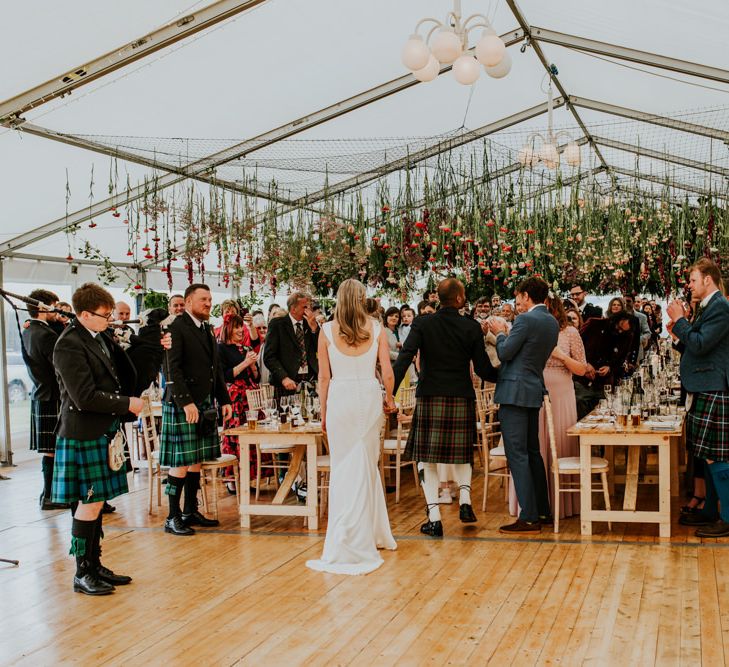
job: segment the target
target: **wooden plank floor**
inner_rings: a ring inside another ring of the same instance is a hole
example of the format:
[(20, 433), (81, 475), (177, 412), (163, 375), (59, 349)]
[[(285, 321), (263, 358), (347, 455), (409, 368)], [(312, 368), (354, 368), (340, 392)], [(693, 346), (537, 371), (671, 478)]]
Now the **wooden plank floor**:
[[(471, 527), (459, 523), (457, 503), (443, 508), (446, 537), (437, 541), (418, 534), (424, 505), (409, 476), (404, 476), (402, 503), (389, 505), (398, 551), (384, 553), (384, 567), (362, 578), (313, 573), (303, 563), (321, 552), (324, 529), (309, 535), (299, 518), (255, 518), (251, 532), (239, 529), (232, 497), (222, 500), (220, 528), (181, 539), (162, 532), (163, 510), (147, 515), (146, 489), (140, 475), (130, 477), (133, 492), (115, 501), (119, 511), (105, 519), (104, 561), (114, 569), (134, 576), (134, 583), (107, 597), (91, 598), (71, 592), (72, 559), (68, 556), (70, 513), (38, 511), (39, 466), (35, 461), (2, 472), (13, 479), (0, 482), (0, 557), (20, 559), (20, 567), (0, 566), (0, 665), (148, 665), (152, 664), (253, 665), (418, 665), (422, 664), (567, 665), (723, 665), (729, 657), (729, 540), (701, 540), (674, 522), (672, 540), (659, 540), (656, 526), (614, 525), (611, 533), (600, 523), (591, 538), (580, 538), (578, 517), (562, 521), (560, 535), (545, 531), (539, 537), (509, 538), (500, 535), (497, 527), (508, 519), (497, 479), (490, 498), (491, 512), (478, 512), (479, 522)], [(474, 484), (474, 505), (479, 507), (483, 478), (478, 474)], [(642, 489), (638, 504), (656, 501), (649, 490)]]

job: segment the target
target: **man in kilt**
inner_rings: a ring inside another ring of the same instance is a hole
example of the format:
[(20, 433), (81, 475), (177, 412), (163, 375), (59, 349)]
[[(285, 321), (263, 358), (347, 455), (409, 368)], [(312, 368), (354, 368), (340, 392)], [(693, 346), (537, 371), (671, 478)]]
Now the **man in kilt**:
[(688, 311), (680, 301), (674, 301), (668, 307), (667, 312), (672, 321), (669, 327), (678, 339), (682, 354), (680, 366), (681, 381), (689, 395), (687, 419), (687, 445), (691, 454), (706, 461), (706, 498), (704, 507), (699, 513), (682, 515), (680, 523), (699, 527), (695, 534), (700, 537), (729, 537), (729, 303), (720, 290), (722, 278), (718, 266), (708, 258), (703, 258), (691, 267), (689, 285), (693, 298), (700, 300), (696, 316), (692, 324), (686, 319)]
[[(31, 318), (22, 333), (22, 354), (33, 384), (31, 401), (30, 449), (42, 453), (41, 466), (44, 482), (40, 500), (40, 506), (42, 510), (64, 509), (68, 505), (52, 503), (51, 498), (54, 459), (56, 447), (56, 430), (60, 405), (60, 391), (53, 364), (53, 351), (59, 335), (50, 326), (56, 319), (56, 314), (42, 310), (35, 306), (29, 304), (28, 311)], [(37, 288), (28, 296), (52, 308), (56, 306), (59, 298), (52, 292)]]
[(125, 352), (114, 342), (106, 330), (115, 304), (112, 295), (97, 284), (85, 283), (75, 291), (72, 300), (77, 317), (67, 326), (55, 345), (53, 360), (60, 389), (61, 405), (52, 489), (53, 502), (72, 504), (73, 512), (71, 554), (76, 556), (76, 572), (73, 586), (75, 591), (90, 595), (104, 595), (114, 592), (115, 586), (131, 583), (131, 577), (116, 574), (101, 564), (102, 510), (104, 502), (128, 491), (125, 468), (113, 472), (109, 465), (108, 446), (124, 418), (131, 413), (138, 415), (143, 405), (141, 398), (132, 396), (136, 379), (135, 369)]
[(493, 401), (499, 405), (499, 417), (507, 461), (513, 478), (521, 513), (514, 523), (500, 527), (499, 531), (507, 534), (541, 532), (541, 523), (551, 523), (551, 516), (545, 466), (540, 452), (539, 431), (539, 413), (546, 390), (543, 374), (546, 363), (558, 342), (559, 324), (545, 305), (550, 288), (542, 278), (532, 277), (522, 281), (516, 289), (516, 307), (521, 311), (507, 336), (506, 323), (492, 318), (483, 325), (496, 335), (496, 352), (501, 363)]
[[(165, 531), (174, 535), (191, 535), (195, 532), (192, 526), (212, 527), (218, 525), (218, 520), (207, 519), (197, 508), (197, 496), (200, 486), (200, 463), (220, 457), (220, 441), (217, 429), (217, 406), (221, 406), (223, 421), (229, 419), (232, 413), (231, 404), (218, 354), (218, 348), (208, 321), (213, 300), (209, 288), (203, 284), (191, 284), (185, 291), (185, 312), (177, 316), (168, 328), (172, 338), (172, 348), (168, 351), (164, 371), (166, 379), (160, 445), (160, 465), (169, 466), (167, 490), (169, 512), (164, 527)], [(184, 508), (180, 503), (184, 488)]]
[(476, 321), (459, 315), (459, 309), (464, 307), (466, 300), (463, 284), (453, 277), (439, 282), (437, 292), (441, 307), (437, 312), (420, 316), (414, 319), (408, 336), (394, 366), (396, 392), (418, 351), (420, 355), (420, 374), (416, 392), (417, 400), (404, 457), (422, 464), (427, 520), (421, 527), (422, 534), (439, 537), (443, 535), (439, 503), (439, 481), (437, 470), (437, 463), (454, 464), (456, 481), (460, 489), (460, 520), (465, 523), (476, 522), (470, 498), (474, 444), (478, 442), (474, 390), (471, 378), (471, 366), (483, 380), (494, 381), (497, 374), (486, 354), (482, 330)]

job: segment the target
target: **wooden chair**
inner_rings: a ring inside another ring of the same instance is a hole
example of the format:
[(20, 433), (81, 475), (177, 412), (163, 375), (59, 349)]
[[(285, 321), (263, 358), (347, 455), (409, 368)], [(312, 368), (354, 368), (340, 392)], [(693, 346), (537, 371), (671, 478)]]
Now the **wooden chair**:
[(484, 466), (484, 461), (487, 460), (486, 434), (495, 430), (495, 418), (499, 409), (493, 402), (494, 387), (490, 386), (475, 388), (476, 395), (478, 442), (476, 445), (477, 452), (481, 465)]
[(319, 497), (318, 509), (320, 518), (325, 513), (328, 504), (329, 486), (329, 481), (331, 470), (331, 461), (326, 433), (322, 435), (322, 454), (317, 456), (317, 473)]
[(141, 468), (145, 464), (148, 474), (148, 487), (149, 491), (148, 514), (152, 513), (154, 482), (156, 477), (157, 499), (157, 507), (161, 507), (161, 488), (162, 468), (159, 462), (159, 438), (149, 396), (142, 396), (143, 408), (140, 414), (140, 436), (146, 455), (146, 461), (137, 460), (137, 466)]
[[(288, 470), (293, 452), (293, 447), (281, 447), (272, 443), (256, 444), (256, 490), (255, 499), (259, 499), (261, 484), (261, 472), (263, 468), (272, 471), (276, 489), (279, 485), (277, 471), (282, 470)], [(263, 410), (266, 400), (273, 399), (273, 385), (264, 385), (259, 389), (246, 391), (249, 410)], [(264, 463), (262, 457), (264, 453), (271, 454), (272, 463)], [(276, 455), (288, 455), (283, 458)]]
[[(237, 457), (233, 454), (222, 454), (215, 459), (206, 461), (201, 464), (200, 475), (200, 484), (202, 495), (204, 512), (208, 513), (207, 487), (209, 483), (212, 491), (212, 510), (213, 518), (218, 519), (218, 487), (220, 483), (229, 482), (235, 482), (235, 488), (236, 504), (240, 504), (239, 487), (239, 463)], [(227, 468), (232, 468), (233, 476), (222, 474)]]
[[(547, 420), (550, 449), (552, 460), (551, 470), (553, 477), (553, 502), (552, 509), (554, 517), (554, 532), (559, 533), (559, 518), (560, 510), (559, 499), (560, 493), (580, 493), (580, 481), (581, 465), (579, 456), (558, 458), (557, 452), (552, 408), (549, 396), (545, 395), (544, 404)], [(591, 488), (593, 493), (603, 492), (606, 510), (611, 510), (607, 476), (609, 465), (607, 459), (599, 457), (591, 457), (591, 473), (601, 477), (601, 486), (595, 486)], [(568, 476), (577, 476), (577, 482), (567, 481), (561, 486), (560, 479), (561, 475)], [(608, 529), (611, 530), (611, 522), (608, 522)]]
[[(415, 387), (409, 387), (401, 390), (397, 429), (395, 438), (387, 438), (387, 416), (381, 434), (381, 444), (380, 471), (384, 488), (385, 485), (385, 470), (395, 470), (395, 480), (396, 492), (395, 502), (399, 504), (400, 494), (401, 467), (412, 466), (416, 487), (420, 488), (416, 461), (405, 461), (402, 457), (405, 447), (415, 405)], [(392, 462), (393, 456), (395, 460)]]

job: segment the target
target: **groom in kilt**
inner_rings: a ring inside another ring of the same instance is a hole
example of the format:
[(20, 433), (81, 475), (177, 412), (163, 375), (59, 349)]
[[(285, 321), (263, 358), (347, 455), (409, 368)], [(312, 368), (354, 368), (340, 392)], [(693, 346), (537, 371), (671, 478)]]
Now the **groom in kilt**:
[(678, 346), (682, 353), (680, 368), (681, 381), (690, 397), (687, 401), (687, 447), (693, 455), (706, 461), (706, 497), (704, 507), (700, 512), (681, 516), (680, 523), (697, 527), (696, 536), (701, 537), (729, 537), (729, 303), (720, 290), (722, 278), (718, 266), (708, 258), (703, 258), (691, 267), (689, 285), (693, 298), (700, 300), (696, 316), (691, 324), (686, 318), (687, 314), (681, 301), (673, 301), (666, 310), (672, 322), (668, 327), (678, 340)]
[[(172, 337), (172, 346), (167, 355), (164, 371), (167, 381), (165, 386), (160, 444), (160, 465), (169, 466), (167, 491), (169, 512), (164, 526), (165, 532), (181, 536), (194, 534), (193, 525), (205, 527), (217, 526), (219, 521), (206, 518), (197, 508), (197, 496), (200, 486), (200, 470), (202, 461), (213, 460), (220, 455), (220, 441), (217, 428), (217, 407), (221, 406), (224, 423), (231, 417), (232, 409), (215, 340), (208, 321), (212, 304), (211, 292), (205, 284), (192, 284), (184, 291), (185, 312), (177, 316), (168, 329)], [(184, 489), (184, 506), (181, 510), (181, 499)]]
[(460, 520), (465, 523), (476, 522), (470, 497), (474, 445), (478, 442), (474, 387), (471, 378), (471, 363), (475, 373), (486, 381), (496, 380), (496, 372), (486, 354), (483, 333), (478, 323), (459, 314), (459, 309), (464, 307), (466, 301), (464, 285), (454, 277), (439, 282), (437, 290), (441, 307), (436, 313), (419, 316), (414, 320), (409, 334), (394, 366), (396, 392), (416, 354), (420, 352), (420, 374), (416, 392), (417, 402), (404, 455), (405, 460), (417, 461), (422, 464), (427, 520), (421, 527), (421, 533), (440, 538), (443, 534), (438, 495), (439, 491), (438, 463), (454, 464), (456, 481), (460, 489)]
[(125, 468), (115, 471), (110, 468), (108, 447), (124, 418), (131, 413), (137, 416), (143, 407), (142, 399), (130, 395), (135, 391), (136, 371), (126, 353), (113, 341), (107, 330), (115, 303), (110, 293), (97, 284), (87, 283), (76, 289), (72, 299), (76, 319), (67, 326), (55, 345), (53, 359), (59, 385), (61, 403), (52, 487), (52, 501), (71, 504), (73, 511), (71, 554), (76, 556), (76, 572), (73, 586), (75, 591), (90, 595), (104, 595), (114, 592), (115, 586), (131, 583), (131, 577), (116, 574), (101, 564), (102, 510), (104, 503), (128, 491)]
[[(53, 351), (59, 336), (50, 325), (56, 321), (56, 314), (29, 304), (28, 311), (31, 318), (22, 333), (22, 355), (33, 384), (31, 401), (30, 449), (42, 454), (41, 465), (44, 483), (40, 499), (41, 510), (61, 509), (68, 506), (51, 502), (51, 492), (56, 441), (56, 430), (60, 406), (60, 391), (53, 363)], [(52, 308), (56, 306), (59, 298), (54, 293), (43, 289), (36, 289), (29, 294), (30, 298)]]

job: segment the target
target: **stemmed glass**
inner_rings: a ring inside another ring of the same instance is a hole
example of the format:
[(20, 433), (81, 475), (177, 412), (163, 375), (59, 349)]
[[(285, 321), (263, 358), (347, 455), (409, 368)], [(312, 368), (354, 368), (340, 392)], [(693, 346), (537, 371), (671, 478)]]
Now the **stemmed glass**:
[(609, 383), (604, 385), (605, 398), (607, 402), (608, 414), (612, 415), (613, 405), (613, 392), (612, 394), (613, 387)]

